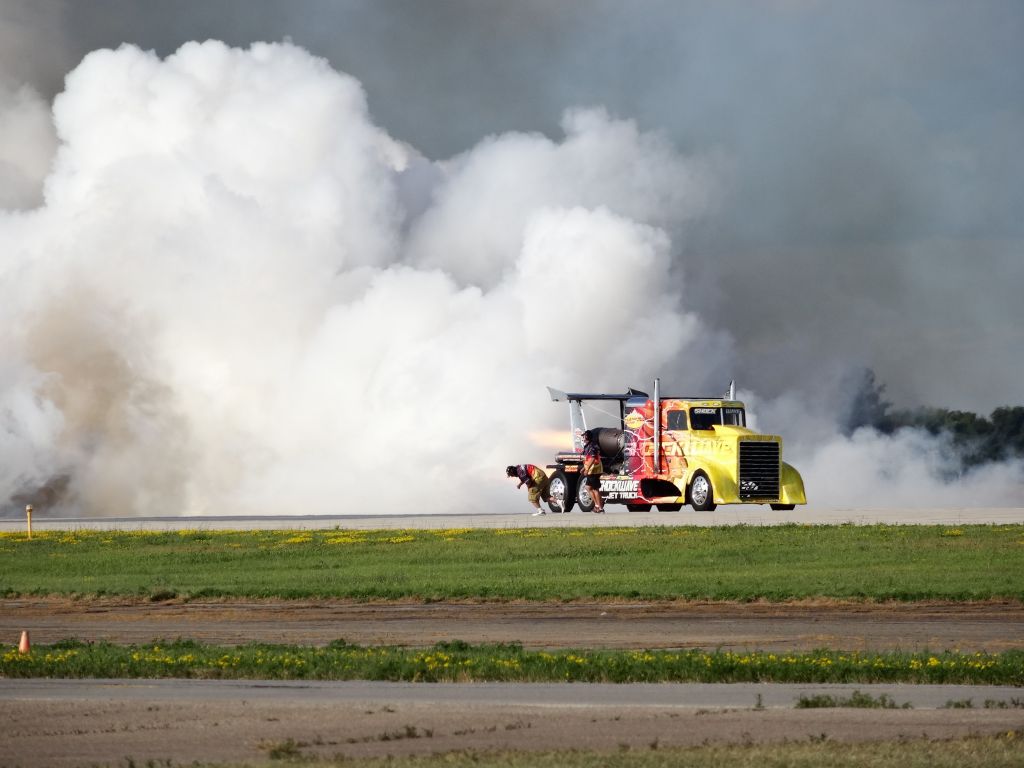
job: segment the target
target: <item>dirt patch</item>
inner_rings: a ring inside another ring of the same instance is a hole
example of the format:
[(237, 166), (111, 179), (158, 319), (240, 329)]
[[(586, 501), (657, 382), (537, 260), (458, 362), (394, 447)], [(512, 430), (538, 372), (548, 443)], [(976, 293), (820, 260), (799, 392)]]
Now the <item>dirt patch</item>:
[(603, 751), (697, 745), (705, 743), (756, 743), (816, 740), (861, 741), (927, 737), (942, 738), (1008, 731), (1022, 727), (1024, 716), (1014, 711), (939, 710), (918, 711), (750, 709), (742, 710), (706, 710), (645, 707), (556, 707), (367, 702), (359, 703), (278, 703), (270, 701), (170, 702), (155, 700), (123, 702), (30, 701), (0, 702), (5, 763), (26, 766), (62, 766), (103, 764), (132, 758), (138, 764), (169, 759), (186, 764), (194, 760), (251, 761), (305, 755), (377, 756), (434, 753), (455, 750), (526, 750), (584, 749)]
[(1024, 605), (1014, 602), (946, 603), (838, 603), (834, 601), (808, 601), (793, 603), (650, 602), (496, 603), (365, 603), (348, 601), (224, 600), (155, 603), (128, 599), (74, 599), (57, 597), (0, 599), (0, 634), (15, 643), (21, 630), (30, 630), (33, 642), (48, 643), (65, 638), (123, 643), (140, 643), (181, 637), (221, 644), (238, 644), (255, 641), (319, 646), (340, 638), (356, 644), (422, 646), (458, 639), (474, 643), (517, 641), (530, 648), (710, 648), (782, 651), (825, 647), (848, 650), (946, 650), (997, 652), (1024, 648)]

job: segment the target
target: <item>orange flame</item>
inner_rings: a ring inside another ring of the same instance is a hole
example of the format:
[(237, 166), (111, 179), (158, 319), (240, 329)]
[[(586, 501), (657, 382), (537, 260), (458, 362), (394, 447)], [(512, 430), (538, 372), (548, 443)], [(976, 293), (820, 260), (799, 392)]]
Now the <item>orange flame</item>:
[(569, 451), (573, 449), (571, 436), (567, 430), (538, 430), (532, 431), (527, 435), (534, 444), (544, 448)]

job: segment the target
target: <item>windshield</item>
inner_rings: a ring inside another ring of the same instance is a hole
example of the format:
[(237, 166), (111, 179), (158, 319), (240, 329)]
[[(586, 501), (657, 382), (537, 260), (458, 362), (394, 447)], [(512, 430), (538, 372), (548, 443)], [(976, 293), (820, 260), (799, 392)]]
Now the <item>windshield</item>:
[(690, 409), (691, 430), (708, 430), (717, 425), (725, 425), (745, 427), (745, 413), (743, 408), (729, 407), (722, 408), (718, 407), (695, 407)]
[(686, 411), (682, 410), (669, 410), (667, 413), (667, 429), (676, 431), (685, 430), (687, 429), (687, 424)]
[(746, 427), (744, 408), (726, 407), (723, 410), (723, 424), (728, 425)]

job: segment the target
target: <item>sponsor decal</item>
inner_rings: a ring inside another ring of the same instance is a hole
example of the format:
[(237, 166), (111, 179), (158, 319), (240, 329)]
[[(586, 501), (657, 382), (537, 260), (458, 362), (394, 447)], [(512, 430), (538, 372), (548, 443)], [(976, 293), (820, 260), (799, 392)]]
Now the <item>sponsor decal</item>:
[[(667, 456), (683, 456), (684, 452), (683, 447), (677, 442), (661, 442), (662, 451), (662, 455)], [(653, 442), (649, 442), (642, 446), (643, 455), (649, 456), (653, 455), (655, 446)]]
[[(683, 457), (689, 455), (703, 455), (719, 453), (732, 453), (734, 449), (732, 444), (727, 439), (719, 438), (696, 438), (688, 435), (677, 441), (662, 441), (662, 455), (668, 457), (678, 456)], [(654, 442), (648, 442), (639, 446), (643, 456), (652, 456), (654, 452)]]
[(568, 473), (574, 473), (578, 471), (580, 465), (574, 464), (567, 464), (563, 466), (563, 470)]
[(600, 486), (600, 493), (607, 499), (629, 499), (636, 498), (640, 495), (639, 490), (640, 481), (627, 478), (602, 478)]
[(718, 410), (717, 408), (694, 408), (692, 412), (699, 414), (708, 414), (712, 415), (717, 414)]
[(644, 416), (638, 411), (634, 410), (625, 417), (624, 422), (627, 427), (632, 430), (637, 430), (644, 424)]

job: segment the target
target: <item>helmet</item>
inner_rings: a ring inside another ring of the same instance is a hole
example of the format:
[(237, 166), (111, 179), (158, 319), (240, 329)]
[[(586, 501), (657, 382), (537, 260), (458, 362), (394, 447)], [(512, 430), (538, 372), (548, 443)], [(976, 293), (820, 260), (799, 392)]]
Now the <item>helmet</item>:
[(507, 477), (513, 477), (517, 475), (517, 470), (515, 465), (508, 465), (506, 469), (506, 473)]

